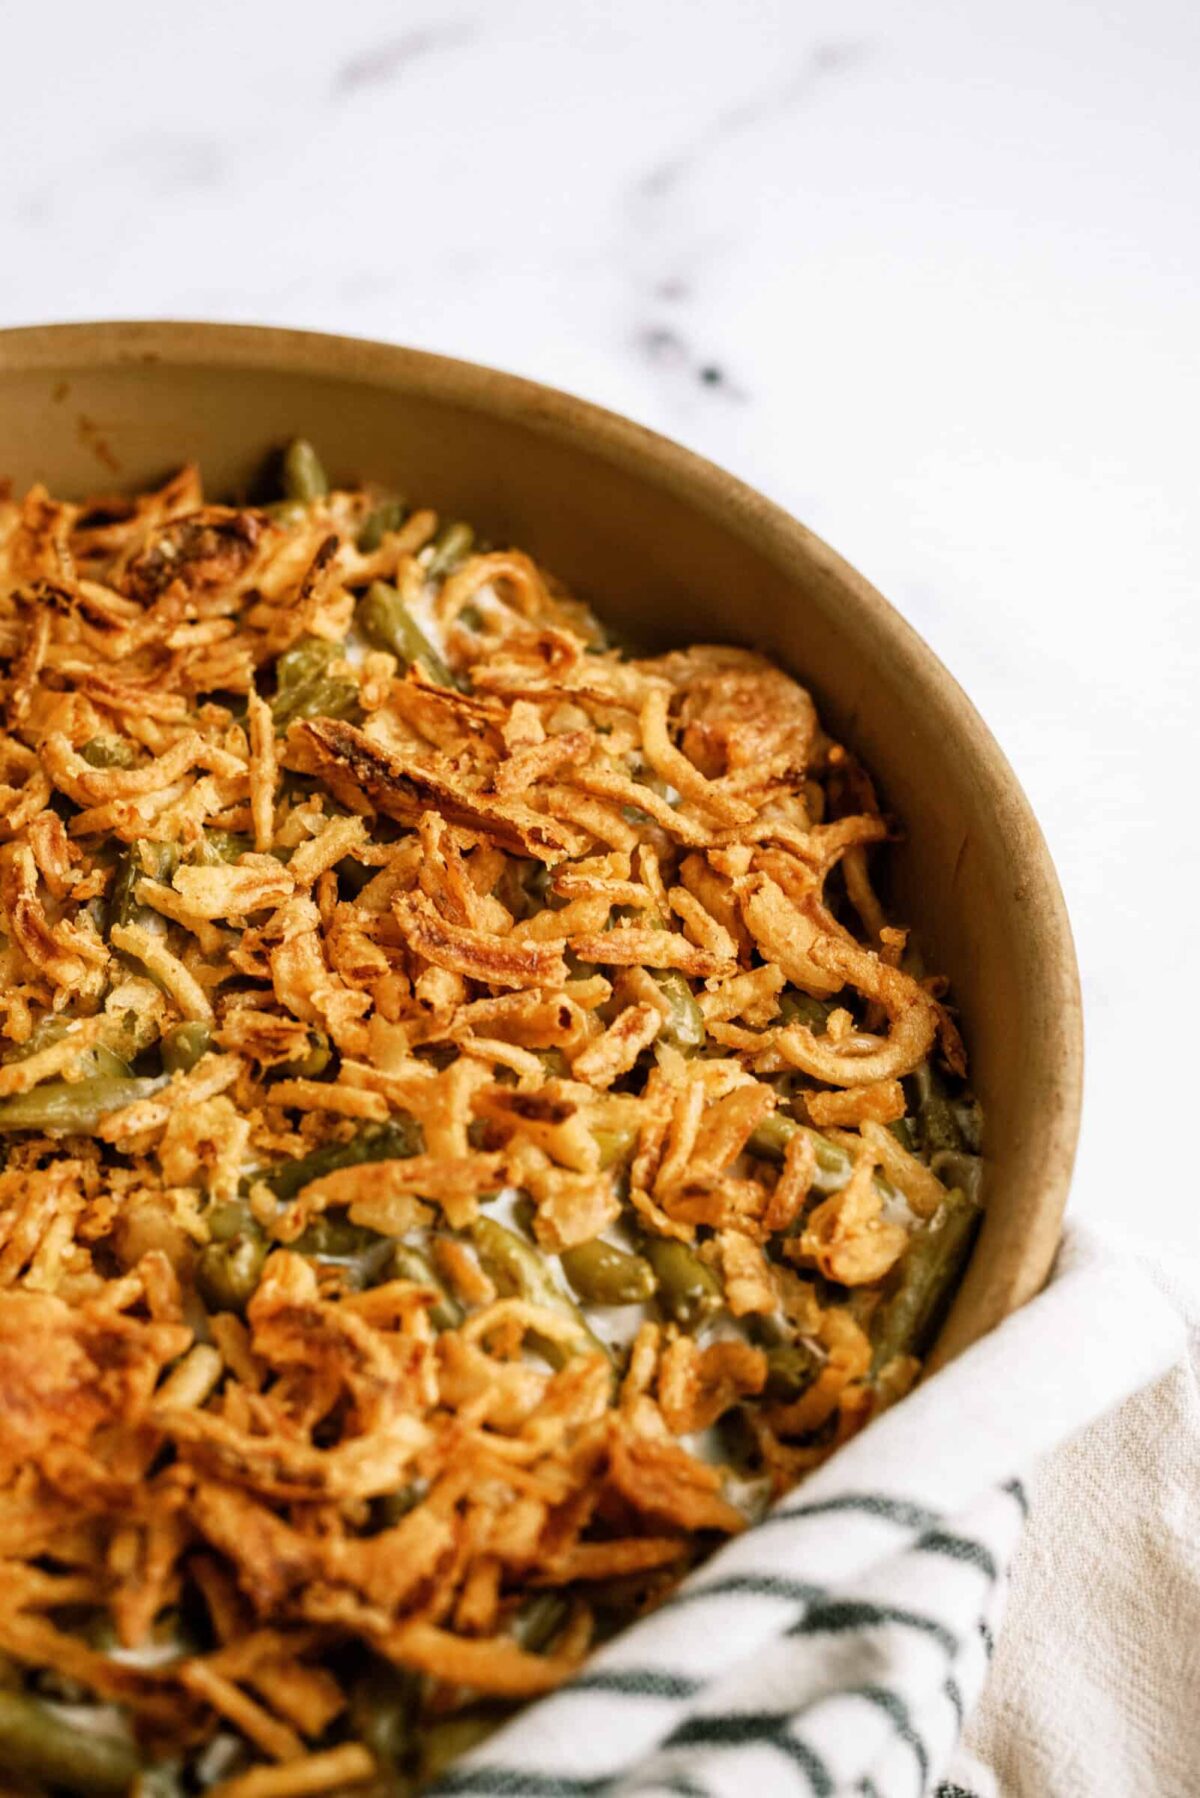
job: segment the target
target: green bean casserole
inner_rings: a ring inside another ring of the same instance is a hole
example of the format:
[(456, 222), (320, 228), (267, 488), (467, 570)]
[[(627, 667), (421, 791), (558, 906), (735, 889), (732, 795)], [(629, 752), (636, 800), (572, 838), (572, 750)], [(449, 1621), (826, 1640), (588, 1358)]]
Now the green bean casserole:
[(282, 497), (260, 506), (207, 504), (192, 466), (153, 492), (77, 503), (0, 496), (0, 1787), (5, 1793), (270, 1798), (343, 1791), (388, 1798), (418, 1790), (522, 1703), (570, 1678), (594, 1646), (660, 1601), (688, 1571), (910, 1386), (964, 1264), (978, 1217), (979, 1120), (946, 997), (877, 900), (870, 857), (894, 833), (861, 766), (824, 732), (805, 689), (756, 653), (717, 646), (638, 656), (524, 552), (478, 545), (471, 528), (367, 486), (332, 491), (311, 446), (297, 441), (281, 456)]

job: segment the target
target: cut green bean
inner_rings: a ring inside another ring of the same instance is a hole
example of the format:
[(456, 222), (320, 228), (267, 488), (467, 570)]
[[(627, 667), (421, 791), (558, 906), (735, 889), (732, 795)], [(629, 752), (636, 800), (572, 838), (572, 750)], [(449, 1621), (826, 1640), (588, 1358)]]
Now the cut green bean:
[(328, 1212), (321, 1212), (312, 1218), (292, 1246), (298, 1253), (318, 1259), (349, 1260), (363, 1256), (387, 1241), (376, 1232), (352, 1222), (346, 1217), (337, 1217)]
[(115, 735), (101, 734), (87, 740), (80, 752), (83, 759), (96, 769), (119, 769), (126, 770), (134, 766), (136, 759), (134, 747), (124, 739)]
[(607, 1352), (589, 1328), (581, 1311), (556, 1283), (540, 1253), (515, 1233), (494, 1219), (481, 1215), (471, 1226), (470, 1234), (483, 1267), (503, 1296), (517, 1296), (567, 1317), (576, 1326), (577, 1336), (571, 1342), (539, 1336), (535, 1338), (538, 1351), (554, 1366), (562, 1366), (574, 1354), (582, 1352)]
[(316, 1078), (325, 1073), (331, 1062), (333, 1053), (331, 1041), (326, 1032), (317, 1028), (309, 1030), (307, 1049), (303, 1053), (281, 1064), (277, 1071), (280, 1076), (292, 1078)]
[(558, 1590), (533, 1593), (521, 1605), (512, 1619), (510, 1632), (519, 1645), (529, 1653), (541, 1653), (547, 1650), (566, 1624), (571, 1610), (570, 1601)]
[(638, 1141), (638, 1130), (631, 1126), (601, 1126), (594, 1129), (592, 1133), (600, 1152), (600, 1168), (605, 1171), (626, 1164), (632, 1155)]
[(429, 1721), (422, 1729), (420, 1736), (420, 1761), (419, 1784), (423, 1786), (435, 1780), (458, 1759), (476, 1747), (499, 1728), (511, 1713), (511, 1707), (494, 1707), (461, 1712)]
[(120, 855), (105, 911), (105, 926), (108, 931), (116, 924), (126, 925), (136, 921), (146, 913), (136, 897), (136, 888), (139, 881), (145, 878), (161, 881), (170, 881), (178, 864), (178, 851), (174, 845), (152, 841), (141, 841), (133, 844)]
[(196, 1287), (209, 1310), (219, 1312), (243, 1312), (256, 1289), (268, 1251), (268, 1244), (260, 1232), (247, 1231), (238, 1232), (227, 1240), (210, 1242), (201, 1251), (196, 1263)]
[(289, 1200), (313, 1181), (342, 1168), (367, 1163), (409, 1158), (422, 1151), (423, 1139), (419, 1125), (409, 1115), (399, 1114), (385, 1123), (364, 1126), (347, 1142), (324, 1145), (305, 1156), (256, 1173), (248, 1177), (250, 1182), (263, 1181), (280, 1199)]
[(383, 1769), (395, 1770), (413, 1747), (415, 1712), (418, 1689), (416, 1680), (389, 1664), (373, 1657), (371, 1663), (355, 1682), (350, 1696), (349, 1717), (355, 1737), (367, 1747)]
[(27, 1092), (0, 1100), (0, 1133), (38, 1131), (52, 1135), (91, 1134), (109, 1113), (154, 1095), (167, 1084), (166, 1076), (138, 1078), (112, 1074), (99, 1074), (74, 1082), (47, 1080)]
[(535, 1240), (535, 1229), (537, 1213), (536, 1203), (527, 1192), (519, 1192), (511, 1201), (511, 1219), (523, 1235), (531, 1240)]
[(428, 1481), (420, 1478), (415, 1478), (392, 1492), (379, 1495), (371, 1503), (372, 1521), (381, 1529), (395, 1528), (428, 1494)]
[(475, 542), (475, 532), (469, 524), (462, 520), (448, 522), (439, 529), (433, 540), (433, 552), (427, 565), (427, 572), (434, 577), (442, 577), (449, 573), (470, 554)]
[(777, 1344), (767, 1350), (767, 1375), (762, 1396), (773, 1402), (791, 1402), (802, 1396), (815, 1381), (823, 1364), (819, 1353), (800, 1338)]
[(421, 1247), (405, 1242), (397, 1242), (392, 1245), (381, 1271), (380, 1279), (404, 1279), (432, 1288), (439, 1296), (436, 1303), (429, 1309), (428, 1316), (435, 1329), (441, 1331), (457, 1329), (461, 1324), (465, 1315), (462, 1307), (437, 1274), (430, 1258)]
[(0, 1689), (0, 1767), (10, 1776), (44, 1782), (76, 1795), (126, 1795), (139, 1773), (139, 1758), (131, 1742), (106, 1732), (71, 1726), (52, 1709), (23, 1694)]
[(657, 1301), (667, 1319), (687, 1331), (698, 1329), (721, 1308), (724, 1302), (723, 1290), (716, 1274), (689, 1244), (673, 1238), (649, 1236), (643, 1242), (642, 1251), (658, 1282)]
[(973, 1201), (979, 1202), (982, 1191), (984, 1164), (979, 1156), (962, 1151), (949, 1149), (936, 1152), (930, 1160), (931, 1171), (948, 1189), (959, 1188)]
[(906, 1116), (888, 1123), (887, 1127), (890, 1132), (907, 1152), (916, 1154), (917, 1144), (912, 1120)]
[(172, 1027), (165, 1032), (161, 1040), (162, 1067), (169, 1074), (187, 1072), (197, 1064), (203, 1056), (211, 1050), (213, 1042), (212, 1032), (208, 1024), (202, 1021), (186, 1021)]
[(799, 1023), (805, 1025), (815, 1033), (823, 1034), (827, 1024), (830, 1006), (811, 995), (796, 989), (788, 989), (780, 995), (778, 1011), (785, 1025)]
[(304, 504), (309, 504), (328, 495), (329, 483), (325, 470), (312, 444), (304, 438), (295, 438), (287, 447), (283, 454), (281, 471), (283, 492), (286, 499)]
[(954, 1108), (947, 1096), (944, 1084), (929, 1063), (925, 1063), (914, 1072), (912, 1080), (916, 1095), (916, 1116), (922, 1152), (928, 1157), (941, 1150), (962, 1150), (964, 1143)]
[(232, 1200), (216, 1204), (207, 1212), (205, 1220), (211, 1241), (225, 1243), (232, 1241), (242, 1234), (262, 1234), (249, 1204), (243, 1200)]
[(15, 1045), (4, 1052), (2, 1059), (4, 1064), (22, 1061), (61, 1041), (73, 1027), (72, 1021), (59, 1015), (47, 1014), (36, 1023), (26, 1041)]
[(951, 1190), (933, 1220), (912, 1238), (899, 1266), (894, 1287), (877, 1308), (870, 1324), (874, 1351), (873, 1368), (877, 1372), (899, 1355), (923, 1356), (935, 1336), (967, 1262), (981, 1215), (979, 1206), (963, 1191)]
[(360, 529), (357, 546), (361, 553), (369, 554), (379, 549), (386, 535), (400, 529), (409, 510), (402, 500), (397, 499), (383, 502), (368, 513)]
[(624, 1251), (599, 1239), (564, 1250), (560, 1257), (562, 1268), (573, 1291), (583, 1304), (619, 1306), (647, 1301), (654, 1293), (658, 1283), (652, 1266), (644, 1257)]
[[(685, 977), (677, 970), (651, 970), (649, 975), (668, 1001), (669, 1011), (660, 1030), (659, 1039), (671, 1044), (690, 1055), (703, 1045), (706, 1035), (705, 1021), (697, 1001)], [(628, 908), (618, 907), (615, 917), (635, 916), (645, 928), (660, 930), (667, 928), (666, 920), (654, 909), (637, 916)], [(639, 772), (641, 782), (666, 796), (666, 783), (649, 769)]]
[(218, 829), (203, 830), (195, 847), (195, 860), (199, 865), (210, 866), (235, 863), (253, 848), (253, 841), (249, 835)]
[(437, 685), (454, 688), (458, 683), (444, 660), (419, 628), (397, 590), (380, 581), (374, 581), (357, 607), (356, 620), (364, 636), (377, 647), (393, 654), (405, 669), (418, 662)]
[(803, 1131), (813, 1143), (816, 1164), (812, 1185), (814, 1190), (824, 1195), (839, 1191), (847, 1184), (853, 1171), (853, 1162), (848, 1154), (811, 1127), (800, 1124), (785, 1114), (777, 1111), (768, 1116), (753, 1132), (747, 1144), (750, 1154), (777, 1162), (783, 1161), (789, 1141), (799, 1131)]
[(271, 702), (272, 719), (276, 730), (282, 732), (294, 721), (322, 716), (346, 719), (353, 717), (358, 710), (359, 700), (357, 684), (353, 680), (328, 673), (330, 664), (342, 655), (341, 645), (314, 638), (303, 638), (278, 657), (275, 666), (276, 692)]
[(659, 1040), (669, 1043), (686, 1053), (692, 1053), (704, 1044), (706, 1032), (704, 1016), (687, 980), (677, 971), (651, 971), (651, 977), (668, 1000), (670, 1011), (659, 1033)]

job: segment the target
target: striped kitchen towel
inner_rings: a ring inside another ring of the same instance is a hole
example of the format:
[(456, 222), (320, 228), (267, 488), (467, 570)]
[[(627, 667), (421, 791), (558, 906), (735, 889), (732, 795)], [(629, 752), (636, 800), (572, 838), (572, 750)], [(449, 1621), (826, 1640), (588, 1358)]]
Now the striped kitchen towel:
[(983, 1688), (1028, 1503), (1020, 1474), (1165, 1370), (1184, 1350), (1178, 1313), (1141, 1273), (1074, 1232), (1044, 1293), (845, 1446), (759, 1524), (721, 1549), (663, 1606), (602, 1648), (571, 1683), (528, 1709), (442, 1777), (433, 1791), (448, 1798), (810, 1798), (854, 1793), (864, 1798), (987, 1798), (998, 1789), (981, 1769), (949, 1773), (960, 1733)]

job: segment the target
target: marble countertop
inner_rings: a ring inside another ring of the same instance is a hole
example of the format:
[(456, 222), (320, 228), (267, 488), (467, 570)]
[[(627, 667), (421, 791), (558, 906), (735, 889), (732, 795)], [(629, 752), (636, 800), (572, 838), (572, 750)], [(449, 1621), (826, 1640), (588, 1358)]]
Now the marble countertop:
[(1191, 1114), (1194, 1055), (1177, 1036), (1200, 992), (1196, 799), (1200, 697), (1200, 373), (1195, 330), (1200, 289), (1200, 11), (1181, 0), (688, 0), (415, 0), (411, 3), (213, 0), (201, 8), (69, 2), (63, 9), (22, 7), (5, 20), (7, 88), (0, 116), (0, 322), (167, 315), (283, 323), (383, 337), (500, 365), (588, 395), (689, 443), (770, 493), (843, 551), (910, 617), (978, 703), (1023, 779), (1055, 852), (1077, 932), (1090, 1034), (1087, 1109), (1073, 1206), (1181, 1249), (1198, 1244), (1194, 1168), (1149, 1170), (1133, 1136)]

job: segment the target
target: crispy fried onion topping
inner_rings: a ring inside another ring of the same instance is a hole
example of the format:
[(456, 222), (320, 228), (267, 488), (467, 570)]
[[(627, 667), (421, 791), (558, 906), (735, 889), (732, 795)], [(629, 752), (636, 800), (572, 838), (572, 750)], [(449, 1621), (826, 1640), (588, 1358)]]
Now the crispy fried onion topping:
[[(0, 1648), (26, 1700), (95, 1704), (104, 1754), (158, 1757), (229, 1798), (296, 1798), (436, 1774), (442, 1740), (570, 1678), (599, 1634), (658, 1603), (713, 1540), (732, 1533), (912, 1381), (920, 1348), (898, 1325), (930, 1308), (908, 1273), (961, 1216), (974, 1146), (961, 1046), (938, 982), (918, 976), (872, 885), (870, 859), (892, 831), (857, 763), (823, 734), (805, 689), (756, 653), (702, 645), (646, 660), (621, 655), (588, 609), (521, 550), (473, 550), (467, 528), (366, 489), (328, 490), (304, 445), (290, 450), (288, 504), (267, 509), (206, 504), (194, 467), (152, 492), (82, 502), (0, 497)], [(378, 1697), (411, 1694), (402, 1766), (379, 1765)]]

